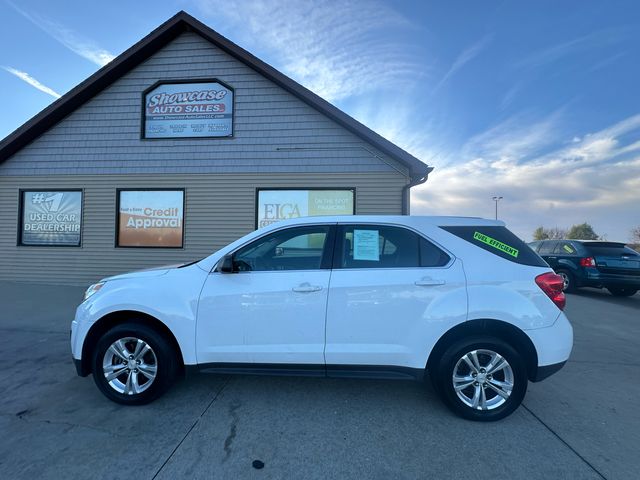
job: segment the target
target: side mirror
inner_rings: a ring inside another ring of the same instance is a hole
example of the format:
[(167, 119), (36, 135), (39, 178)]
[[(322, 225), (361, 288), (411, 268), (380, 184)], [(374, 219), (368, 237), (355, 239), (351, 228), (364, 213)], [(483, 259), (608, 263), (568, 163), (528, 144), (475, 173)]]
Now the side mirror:
[(222, 273), (233, 273), (237, 270), (234, 269), (233, 259), (233, 255), (232, 254), (228, 254), (223, 257), (218, 266), (218, 271)]

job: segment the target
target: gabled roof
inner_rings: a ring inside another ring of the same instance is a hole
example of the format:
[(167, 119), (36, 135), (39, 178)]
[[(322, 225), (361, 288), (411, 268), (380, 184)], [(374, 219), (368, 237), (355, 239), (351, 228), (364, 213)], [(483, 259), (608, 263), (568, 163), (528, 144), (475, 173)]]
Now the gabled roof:
[(226, 38), (185, 12), (180, 11), (141, 40), (32, 118), (0, 142), (0, 163), (4, 162), (12, 155), (39, 136), (84, 103), (141, 63), (181, 34), (188, 31), (196, 33), (216, 46), (333, 120), (337, 123), (408, 168), (413, 183), (422, 183), (433, 169), (396, 145), (387, 140), (328, 102)]

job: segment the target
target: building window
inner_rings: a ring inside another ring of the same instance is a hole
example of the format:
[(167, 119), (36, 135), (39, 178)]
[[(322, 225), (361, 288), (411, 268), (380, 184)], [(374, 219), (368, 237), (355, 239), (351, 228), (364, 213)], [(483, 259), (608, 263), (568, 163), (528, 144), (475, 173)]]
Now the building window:
[(256, 228), (262, 228), (272, 223), (287, 219), (300, 217), (324, 215), (355, 215), (355, 189), (258, 189), (256, 196)]
[(217, 80), (196, 82), (163, 82), (153, 86), (143, 94), (143, 121), (142, 138), (194, 138), (229, 137), (233, 136), (234, 89)]
[(81, 246), (82, 219), (82, 206), (83, 192), (79, 190), (48, 190), (44, 191), (26, 190), (20, 190), (20, 222), (18, 244), (26, 246)]
[(117, 231), (116, 246), (123, 247), (182, 248), (184, 235), (184, 189), (166, 190), (155, 189), (143, 190), (122, 190), (117, 191)]

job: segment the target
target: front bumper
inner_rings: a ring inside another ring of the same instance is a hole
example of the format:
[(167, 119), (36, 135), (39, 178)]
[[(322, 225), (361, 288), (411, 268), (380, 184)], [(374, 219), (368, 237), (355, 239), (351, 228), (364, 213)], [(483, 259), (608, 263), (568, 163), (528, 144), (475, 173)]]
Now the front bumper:
[(85, 377), (89, 375), (89, 372), (87, 372), (83, 365), (83, 364), (82, 360), (74, 358), (73, 359), (73, 360), (76, 370), (78, 376)]

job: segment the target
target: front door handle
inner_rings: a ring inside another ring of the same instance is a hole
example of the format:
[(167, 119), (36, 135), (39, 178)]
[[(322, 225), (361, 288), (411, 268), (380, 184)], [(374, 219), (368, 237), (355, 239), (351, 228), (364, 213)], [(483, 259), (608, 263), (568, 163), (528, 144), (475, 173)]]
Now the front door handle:
[(318, 291), (322, 290), (322, 286), (314, 285), (305, 282), (291, 289), (295, 292), (304, 293), (309, 293)]
[(446, 283), (444, 280), (440, 279), (426, 278), (422, 278), (422, 279), (415, 282), (416, 287), (417, 286), (434, 286), (443, 285)]

